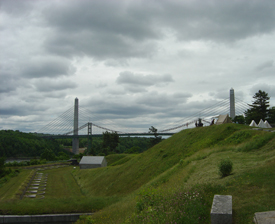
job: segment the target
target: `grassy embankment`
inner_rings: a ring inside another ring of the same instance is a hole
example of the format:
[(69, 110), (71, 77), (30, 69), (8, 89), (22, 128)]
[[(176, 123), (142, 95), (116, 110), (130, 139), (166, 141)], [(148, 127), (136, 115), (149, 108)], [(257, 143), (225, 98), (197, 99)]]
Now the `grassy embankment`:
[[(233, 196), (233, 214), (235, 223), (252, 223), (253, 213), (263, 211), (274, 210), (275, 192), (275, 180), (274, 176), (275, 166), (275, 134), (263, 131), (255, 131), (246, 126), (231, 124), (185, 130), (160, 143), (142, 154), (134, 155), (111, 155), (107, 157), (109, 166), (105, 168), (86, 170), (72, 169), (72, 167), (46, 171), (49, 175), (46, 196), (43, 200), (24, 199), (20, 201), (16, 199), (7, 201), (7, 198), (0, 201), (0, 210), (4, 213), (22, 214), (49, 213), (72, 212), (90, 212), (102, 209), (91, 217), (94, 223), (164, 223), (173, 221), (179, 223), (209, 223), (209, 216), (212, 200), (214, 194), (229, 194)], [(233, 161), (234, 169), (232, 175), (224, 178), (219, 177), (217, 165), (221, 159), (228, 157)], [(86, 221), (79, 221), (80, 224)]]
[(16, 177), (12, 178), (0, 188), (0, 214), (20, 214), (24, 215), (29, 214), (74, 213), (78, 213), (93, 212), (101, 209), (119, 200), (117, 197), (86, 197), (72, 175), (73, 167), (69, 167), (38, 171), (48, 175), (46, 187), (45, 199), (22, 198), (24, 199), (20, 200), (17, 194), (22, 193), (22, 186), (29, 182), (30, 177), (34, 171), (30, 169), (20, 169), (20, 174)]
[[(229, 194), (233, 196), (233, 214), (235, 223), (251, 223), (255, 212), (274, 210), (275, 192), (275, 180), (274, 176), (275, 166), (275, 133), (251, 130), (248, 126), (229, 124), (186, 130), (177, 134), (152, 148), (142, 154), (134, 156), (124, 163), (116, 166), (92, 170), (76, 170), (74, 173), (79, 185), (88, 195), (117, 196), (125, 196), (123, 200), (106, 208), (92, 216), (95, 223), (164, 223), (168, 222), (189, 223), (210, 223), (209, 215), (214, 194)], [(217, 166), (220, 160), (228, 157), (233, 161), (234, 167), (233, 174), (222, 179), (219, 175)], [(187, 192), (192, 193), (199, 192), (201, 196), (197, 201), (191, 202), (180, 196)], [(185, 218), (181, 213), (188, 210), (192, 217)], [(179, 205), (180, 201), (185, 201), (185, 205)]]

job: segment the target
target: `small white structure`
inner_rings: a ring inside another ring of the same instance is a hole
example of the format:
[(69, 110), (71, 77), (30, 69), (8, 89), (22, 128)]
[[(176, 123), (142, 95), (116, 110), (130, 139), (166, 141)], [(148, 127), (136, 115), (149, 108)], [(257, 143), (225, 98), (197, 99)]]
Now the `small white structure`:
[(253, 120), (252, 120), (249, 126), (252, 127), (258, 127), (255, 121)]
[(261, 119), (258, 125), (259, 128), (266, 128), (266, 126), (262, 119)]
[(229, 117), (227, 113), (226, 115), (219, 115), (218, 119), (216, 123), (217, 125), (222, 124), (228, 123), (232, 123), (232, 122)]
[(272, 128), (270, 124), (269, 124), (267, 120), (263, 123), (266, 125), (266, 128)]
[(105, 167), (107, 166), (107, 162), (104, 156), (83, 156), (79, 164), (81, 170), (82, 169), (90, 169), (94, 168)]

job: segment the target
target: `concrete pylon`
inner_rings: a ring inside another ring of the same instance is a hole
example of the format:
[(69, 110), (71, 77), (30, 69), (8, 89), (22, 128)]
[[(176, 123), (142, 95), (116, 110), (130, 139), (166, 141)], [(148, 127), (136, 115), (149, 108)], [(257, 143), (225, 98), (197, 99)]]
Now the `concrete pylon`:
[(234, 90), (232, 87), (230, 90), (230, 115), (231, 119), (234, 119), (235, 115), (235, 101)]
[[(74, 131), (73, 133), (75, 136), (78, 135), (78, 107), (79, 105), (78, 98), (75, 98), (74, 113)], [(72, 150), (74, 154), (78, 154), (79, 152), (79, 139), (77, 138), (73, 138), (73, 142), (71, 143), (73, 143)]]

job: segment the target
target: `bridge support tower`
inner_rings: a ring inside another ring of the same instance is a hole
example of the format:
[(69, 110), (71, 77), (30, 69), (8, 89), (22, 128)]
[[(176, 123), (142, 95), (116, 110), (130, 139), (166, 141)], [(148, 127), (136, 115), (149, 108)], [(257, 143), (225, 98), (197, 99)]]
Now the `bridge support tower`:
[[(75, 98), (74, 113), (74, 127), (73, 131), (74, 130), (73, 134), (76, 136), (78, 135), (78, 107), (79, 105), (78, 98)], [(72, 150), (74, 154), (78, 154), (79, 152), (79, 138), (73, 138), (72, 146)]]
[(93, 155), (94, 157), (94, 153), (92, 149), (92, 123), (88, 123), (88, 132), (87, 147), (87, 151), (89, 155)]
[(231, 119), (234, 119), (235, 115), (235, 101), (234, 90), (232, 87), (230, 90), (230, 115)]

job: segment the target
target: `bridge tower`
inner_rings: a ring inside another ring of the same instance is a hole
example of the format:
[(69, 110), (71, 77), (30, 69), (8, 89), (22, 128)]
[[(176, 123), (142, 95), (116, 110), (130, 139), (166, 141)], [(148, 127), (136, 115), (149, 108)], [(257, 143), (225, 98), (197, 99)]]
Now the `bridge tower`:
[[(78, 134), (78, 111), (79, 113), (78, 107), (79, 105), (78, 98), (75, 98), (74, 113), (74, 124), (73, 131), (74, 129), (73, 135), (77, 136)], [(79, 138), (73, 138), (73, 146), (72, 150), (74, 154), (78, 154), (79, 152)]]
[(234, 90), (232, 87), (230, 90), (230, 116), (233, 120), (235, 116), (235, 101)]
[(88, 136), (87, 143), (88, 143), (87, 147), (87, 151), (89, 154), (90, 155), (94, 155), (94, 152), (92, 148), (92, 123), (89, 122), (88, 125)]

